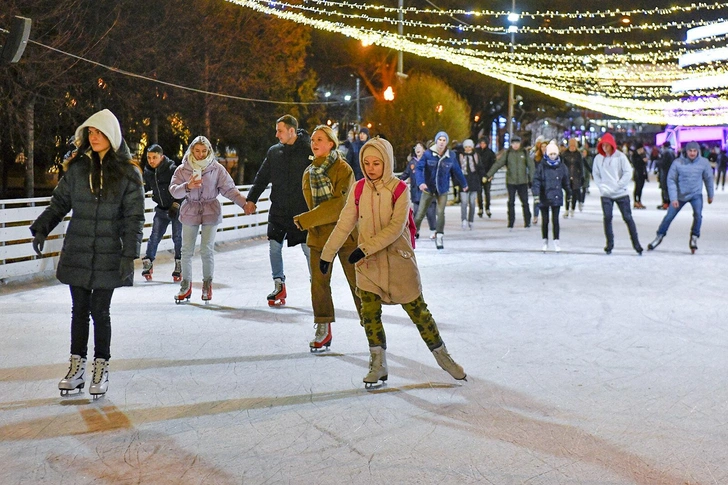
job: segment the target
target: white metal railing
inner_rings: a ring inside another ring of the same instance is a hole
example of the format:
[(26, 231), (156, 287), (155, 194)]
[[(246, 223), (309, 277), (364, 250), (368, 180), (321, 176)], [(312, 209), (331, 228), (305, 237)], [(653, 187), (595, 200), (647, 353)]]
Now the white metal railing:
[[(43, 257), (37, 256), (32, 247), (32, 238), (29, 227), (50, 203), (50, 196), (40, 198), (12, 199), (0, 200), (0, 285), (9, 278), (26, 276), (55, 270), (58, 260), (70, 215), (65, 218), (49, 235), (45, 243)], [(224, 197), (218, 197), (222, 205), (223, 221), (217, 228), (216, 242), (221, 242), (255, 237), (265, 235), (267, 230), (268, 211), (270, 206), (269, 196), (270, 185), (262, 194), (257, 204), (257, 212), (246, 216), (242, 209)], [(145, 221), (143, 239), (145, 244), (151, 234), (155, 204), (148, 194), (145, 200)], [(174, 249), (170, 230), (159, 243), (159, 250)], [(250, 185), (238, 186), (243, 194), (247, 194)]]

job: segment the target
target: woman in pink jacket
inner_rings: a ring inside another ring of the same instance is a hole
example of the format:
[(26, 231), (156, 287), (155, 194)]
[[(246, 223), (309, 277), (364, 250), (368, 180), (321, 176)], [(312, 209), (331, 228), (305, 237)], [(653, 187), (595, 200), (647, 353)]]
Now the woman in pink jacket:
[(237, 189), (233, 180), (224, 167), (217, 161), (211, 144), (205, 136), (198, 136), (190, 144), (183, 158), (181, 165), (176, 169), (169, 187), (170, 194), (176, 199), (184, 199), (181, 205), (179, 218), (183, 225), (181, 258), (182, 270), (182, 279), (180, 289), (174, 300), (178, 303), (191, 297), (192, 259), (195, 248), (197, 236), (201, 231), (201, 244), (200, 253), (203, 270), (202, 300), (207, 301), (212, 298), (212, 281), (214, 270), (214, 245), (217, 227), (222, 221), (222, 207), (217, 198), (219, 193), (243, 208), (247, 200)]

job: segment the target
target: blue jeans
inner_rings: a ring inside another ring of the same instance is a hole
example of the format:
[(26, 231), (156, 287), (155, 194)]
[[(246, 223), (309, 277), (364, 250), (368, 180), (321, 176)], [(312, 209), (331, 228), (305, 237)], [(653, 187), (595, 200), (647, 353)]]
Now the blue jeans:
[(446, 208), (448, 194), (437, 195), (424, 191), (421, 194), (420, 204), (415, 219), (416, 226), (418, 233), (422, 221), (425, 217), (428, 208), (432, 200), (437, 200), (436, 228), (436, 233), (444, 233), (445, 217), (445, 206)]
[[(283, 242), (278, 242), (273, 239), (269, 239), (269, 256), (273, 279), (278, 278), (285, 282), (285, 278), (282, 254)], [(311, 276), (310, 257), (310, 249), (305, 243), (301, 243), (300, 246), (307, 260), (307, 264), (309, 271), (309, 276)]]
[(612, 226), (613, 212), (613, 205), (616, 203), (628, 228), (633, 248), (636, 250), (641, 250), (641, 246), (639, 242), (636, 226), (631, 213), (630, 199), (628, 195), (614, 199), (607, 197), (601, 197), (602, 206), (604, 217), (604, 229), (607, 247), (611, 250), (614, 245), (614, 238)]
[(201, 235), (200, 254), (202, 263), (203, 275), (203, 280), (212, 279), (214, 272), (214, 244), (216, 235), (217, 225), (189, 225), (183, 224), (182, 237), (183, 241), (181, 254), (182, 276), (183, 281), (192, 281), (192, 257), (194, 253), (197, 236), (201, 228)]
[(702, 219), (702, 213), (703, 201), (702, 194), (700, 194), (687, 201), (678, 201), (679, 205), (676, 209), (671, 203), (669, 206), (666, 214), (657, 231), (658, 236), (659, 235), (665, 236), (671, 223), (677, 214), (687, 202), (691, 204), (693, 211), (693, 223), (690, 234), (700, 238), (700, 231)]
[(182, 235), (182, 225), (178, 217), (170, 218), (167, 210), (161, 209), (157, 207), (154, 215), (152, 231), (148, 240), (145, 257), (152, 261), (156, 258), (157, 248), (165, 233), (171, 221), (172, 226), (172, 236), (174, 247), (174, 259), (181, 259)]

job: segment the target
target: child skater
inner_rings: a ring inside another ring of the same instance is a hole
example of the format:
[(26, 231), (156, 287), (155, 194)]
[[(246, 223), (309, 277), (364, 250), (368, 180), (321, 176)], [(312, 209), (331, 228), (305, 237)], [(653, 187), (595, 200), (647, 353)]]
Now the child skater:
[(548, 249), (549, 207), (553, 221), (553, 244), (555, 253), (560, 251), (559, 238), (559, 211), (564, 202), (563, 191), (567, 192), (567, 201), (572, 197), (568, 168), (560, 161), (559, 148), (555, 142), (551, 141), (546, 148), (546, 157), (537, 166), (533, 181), (532, 190), (534, 197), (539, 197), (542, 214), (542, 230), (543, 244), (542, 249), (545, 253)]
[(401, 304), (413, 322), (441, 368), (457, 380), (466, 380), (466, 375), (462, 367), (451, 358), (439, 334), (437, 325), (429, 311), (422, 295), (421, 283), (408, 227), (410, 203), (406, 185), (398, 197), (394, 194), (398, 184), (405, 184), (395, 177), (393, 171), (393, 147), (387, 140), (376, 137), (365, 143), (360, 152), (360, 163), (364, 176), (361, 189), (351, 190), (337, 223), (322, 251), (319, 268), (323, 274), (328, 273), (330, 263), (358, 224), (358, 247), (349, 255), (348, 260), (356, 265), (356, 278), (357, 292), (361, 299), (361, 316), (370, 348), (369, 372), (364, 378), (365, 387), (369, 388), (388, 378), (386, 355), (386, 338), (381, 318), (382, 304)]

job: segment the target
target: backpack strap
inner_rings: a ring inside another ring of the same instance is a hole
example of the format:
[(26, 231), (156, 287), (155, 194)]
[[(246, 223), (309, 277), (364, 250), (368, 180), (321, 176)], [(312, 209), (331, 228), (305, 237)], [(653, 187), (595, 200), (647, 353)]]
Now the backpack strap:
[(354, 193), (355, 197), (355, 203), (357, 211), (357, 216), (359, 212), (359, 204), (360, 198), (363, 192), (364, 182), (365, 184), (365, 179), (361, 179), (355, 183)]
[(393, 191), (392, 200), (393, 205), (399, 197), (406, 189), (406, 183), (403, 181), (401, 179)]

